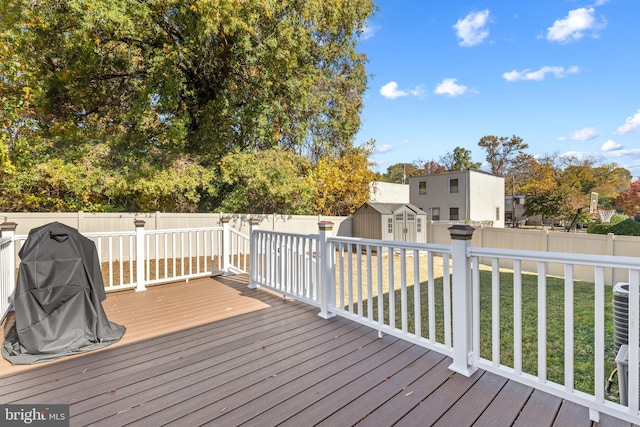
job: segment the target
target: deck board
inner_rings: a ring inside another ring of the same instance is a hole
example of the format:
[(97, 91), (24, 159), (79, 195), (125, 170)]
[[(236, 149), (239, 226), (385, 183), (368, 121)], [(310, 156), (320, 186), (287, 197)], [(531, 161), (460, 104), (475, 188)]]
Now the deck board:
[(433, 425), (442, 427), (451, 426), (469, 426), (474, 423), (502, 389), (507, 382), (506, 379), (490, 373), (484, 373), (480, 379), (460, 398), (455, 407), (464, 407), (465, 411), (455, 410), (449, 410)]
[[(586, 408), (562, 400), (483, 371), (466, 378), (449, 370), (450, 358), (391, 336), (379, 338), (376, 331), (340, 317), (325, 320), (319, 317), (317, 308), (264, 291), (247, 289), (247, 275), (196, 279), (190, 282), (150, 287), (146, 292), (125, 291), (109, 294), (103, 305), (109, 319), (128, 328), (121, 341), (103, 349), (34, 366), (12, 366), (4, 360), (0, 364), (0, 403), (70, 404), (71, 426), (139, 426), (160, 425), (193, 426), (201, 425), (222, 426), (320, 425), (327, 426), (447, 425), (466, 426), (534, 425), (538, 426), (591, 425)], [(600, 426), (630, 426), (614, 418), (602, 416)]]

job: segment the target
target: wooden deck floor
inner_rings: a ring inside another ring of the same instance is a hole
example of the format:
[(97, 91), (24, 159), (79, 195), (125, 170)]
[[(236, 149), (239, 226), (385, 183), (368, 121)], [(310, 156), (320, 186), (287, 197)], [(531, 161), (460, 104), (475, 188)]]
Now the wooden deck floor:
[[(102, 350), (35, 366), (10, 366), (4, 359), (0, 364), (0, 403), (70, 404), (70, 426), (96, 425), (101, 426), (234, 426), (238, 425), (257, 426), (392, 426), (591, 426), (587, 409), (482, 371), (467, 379), (446, 369), (452, 361), (439, 354), (388, 336), (378, 340), (376, 331), (341, 318), (321, 319), (316, 308), (290, 300), (286, 301), (266, 291), (247, 289), (248, 276), (240, 275), (159, 286), (137, 293), (130, 291), (109, 294), (104, 306), (109, 320), (125, 325), (128, 331), (120, 342)], [(616, 419), (603, 415), (600, 426), (630, 426)]]

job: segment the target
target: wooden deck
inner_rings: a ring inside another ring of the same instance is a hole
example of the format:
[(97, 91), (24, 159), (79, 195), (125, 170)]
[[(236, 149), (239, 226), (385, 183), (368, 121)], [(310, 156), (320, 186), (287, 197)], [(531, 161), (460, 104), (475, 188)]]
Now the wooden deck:
[[(70, 404), (71, 426), (95, 425), (112, 427), (128, 425), (151, 426), (169, 425), (182, 426), (270, 426), (274, 425), (301, 426), (431, 426), (591, 426), (587, 409), (482, 371), (467, 379), (446, 369), (452, 360), (439, 354), (389, 336), (379, 339), (373, 330), (339, 317), (325, 320), (317, 316), (318, 310), (302, 303), (281, 298), (266, 291), (247, 289), (248, 276), (240, 275), (195, 280), (188, 282), (153, 287), (144, 292), (127, 291), (109, 294), (104, 306), (109, 320), (125, 325), (128, 329), (120, 342), (101, 350), (36, 366), (10, 366), (4, 359), (0, 364), (0, 403)], [(626, 426), (630, 424), (602, 415), (601, 426)]]

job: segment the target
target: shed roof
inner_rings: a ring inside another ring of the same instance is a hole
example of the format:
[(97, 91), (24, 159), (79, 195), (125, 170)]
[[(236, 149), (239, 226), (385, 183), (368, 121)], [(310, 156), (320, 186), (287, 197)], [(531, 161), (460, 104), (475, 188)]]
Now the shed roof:
[(367, 202), (363, 206), (369, 206), (373, 208), (377, 211), (382, 214), (392, 214), (401, 208), (406, 207), (411, 210), (417, 214), (422, 214), (426, 215), (426, 212), (414, 205), (409, 203), (387, 203), (371, 202)]

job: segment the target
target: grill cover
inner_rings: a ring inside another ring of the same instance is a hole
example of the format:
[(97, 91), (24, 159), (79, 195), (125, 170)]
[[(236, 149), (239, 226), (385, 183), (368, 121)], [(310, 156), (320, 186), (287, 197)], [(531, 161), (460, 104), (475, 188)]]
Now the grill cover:
[(86, 352), (104, 347), (118, 341), (124, 335), (125, 327), (108, 321), (101, 302), (106, 298), (99, 260), (94, 243), (75, 229), (60, 223), (55, 222), (31, 230), (25, 243), (19, 252), (21, 259), (14, 298), (15, 324), (8, 330), (2, 349), (3, 356), (13, 364), (32, 364), (49, 361), (73, 354)]

